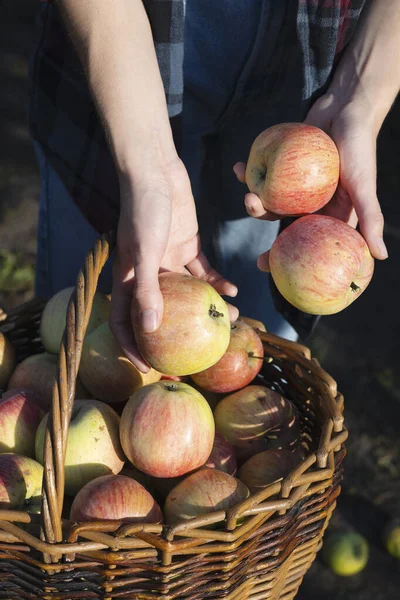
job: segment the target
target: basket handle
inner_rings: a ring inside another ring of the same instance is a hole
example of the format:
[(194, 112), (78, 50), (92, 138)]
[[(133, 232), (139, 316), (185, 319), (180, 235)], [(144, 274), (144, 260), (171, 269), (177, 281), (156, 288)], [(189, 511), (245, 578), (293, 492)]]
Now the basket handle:
[[(44, 471), (42, 487), (41, 535), (42, 540), (56, 544), (62, 541), (62, 516), (65, 481), (64, 467), (68, 429), (75, 397), (76, 380), (80, 362), (83, 343), (100, 274), (115, 245), (115, 233), (112, 232), (101, 237), (86, 257), (84, 268), (79, 272), (75, 289), (68, 304), (66, 326), (61, 345), (56, 379), (53, 388), (52, 402), (46, 427), (44, 449)], [(60, 558), (59, 554), (44, 557), (47, 562), (58, 562)]]

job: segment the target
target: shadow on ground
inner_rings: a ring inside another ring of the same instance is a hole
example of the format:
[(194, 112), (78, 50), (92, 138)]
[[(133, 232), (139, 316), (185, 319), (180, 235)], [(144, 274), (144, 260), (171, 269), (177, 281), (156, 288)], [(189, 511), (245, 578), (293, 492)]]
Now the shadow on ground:
[[(380, 537), (385, 520), (399, 510), (400, 482), (400, 452), (398, 431), (400, 426), (400, 330), (398, 310), (400, 303), (398, 267), (400, 259), (400, 219), (398, 196), (400, 188), (399, 150), (400, 144), (400, 102), (395, 105), (380, 135), (378, 151), (379, 194), (386, 220), (386, 239), (391, 259), (376, 265), (376, 272), (369, 289), (358, 301), (341, 314), (322, 320), (310, 343), (314, 354), (335, 378), (346, 399), (346, 423), (350, 432), (343, 490), (334, 519), (363, 533), (370, 540), (371, 554), (368, 568), (356, 578), (338, 579), (317, 560), (306, 577), (298, 596), (299, 600), (398, 600), (400, 584), (400, 565), (383, 551)], [(29, 0), (4, 0), (0, 4), (0, 140), (0, 248), (8, 251), (24, 264), (35, 264), (35, 234), (39, 186), (37, 170), (26, 124), (27, 61), (33, 38), (33, 22), (36, 3)], [(13, 293), (0, 293), (0, 304), (4, 306), (18, 303), (31, 294), (31, 283)]]

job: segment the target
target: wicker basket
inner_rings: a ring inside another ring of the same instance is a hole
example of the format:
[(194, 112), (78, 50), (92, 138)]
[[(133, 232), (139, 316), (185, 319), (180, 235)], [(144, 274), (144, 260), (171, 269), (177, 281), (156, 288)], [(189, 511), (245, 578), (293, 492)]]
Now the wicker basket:
[[(108, 600), (122, 598), (139, 600), (162, 599), (290, 600), (294, 598), (304, 575), (315, 557), (340, 492), (346, 432), (343, 425), (343, 397), (337, 391), (335, 382), (310, 355), (308, 348), (261, 332), (266, 358), (262, 372), (266, 382), (295, 403), (301, 416), (302, 442), (307, 451), (307, 457), (285, 480), (275, 483), (226, 512), (221, 511), (173, 526), (142, 524), (129, 525), (108, 521), (77, 525), (63, 518), (64, 492), (63, 460), (83, 340), (99, 275), (113, 245), (112, 236), (104, 236), (87, 257), (84, 269), (79, 273), (75, 292), (68, 307), (67, 324), (60, 354), (58, 376), (54, 385), (52, 407), (46, 433), (44, 474), (41, 515), (31, 515), (24, 511), (0, 510), (0, 599), (59, 600), (103, 598)], [(13, 312), (0, 324), (0, 328), (14, 344), (20, 359), (41, 349), (38, 333), (38, 325), (43, 305), (34, 301)]]

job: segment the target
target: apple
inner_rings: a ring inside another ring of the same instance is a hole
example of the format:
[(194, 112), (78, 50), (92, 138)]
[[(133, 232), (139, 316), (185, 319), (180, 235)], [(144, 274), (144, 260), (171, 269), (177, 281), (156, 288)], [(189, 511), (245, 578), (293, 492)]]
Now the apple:
[(269, 485), (277, 481), (286, 477), (300, 462), (299, 457), (289, 450), (279, 449), (271, 449), (256, 454), (249, 458), (240, 468), (238, 474), (238, 478), (247, 486), (251, 493), (255, 493), (264, 489)]
[(231, 332), (230, 341), (227, 350), (219, 361), (207, 369), (192, 375), (191, 378), (197, 385), (206, 390), (218, 393), (228, 393), (244, 387), (250, 383), (260, 371), (263, 364), (264, 350), (261, 340), (257, 332), (250, 325), (239, 320), (231, 324)]
[(267, 330), (263, 322), (259, 321), (259, 320), (244, 316), (241, 315), (238, 319), (238, 321), (241, 321), (246, 323), (256, 330), (256, 331), (267, 332)]
[(207, 402), (197, 390), (182, 382), (159, 381), (143, 387), (133, 394), (124, 409), (121, 417), (120, 436), (122, 447), (127, 457), (134, 466), (148, 475), (162, 478), (180, 476), (203, 465), (211, 454), (214, 440), (215, 429), (212, 411)]
[(250, 151), (245, 174), (246, 183), (250, 191), (259, 196), (265, 209), (280, 216), (292, 216), (312, 213), (322, 208), (332, 197), (337, 187), (339, 179), (339, 153), (333, 140), (323, 131), (316, 127), (302, 123), (283, 123), (272, 126), (261, 133), (254, 141)]
[[(18, 365), (12, 375), (8, 385), (8, 390), (17, 389), (29, 389), (35, 392), (39, 396), (41, 406), (46, 409), (50, 407), (52, 400), (53, 384), (57, 374), (57, 370), (58, 356), (47, 353), (40, 353), (27, 358)], [(84, 389), (78, 377), (76, 384), (76, 398), (88, 398), (88, 392)]]
[(13, 453), (4, 453), (0, 455), (0, 509), (22, 509), (25, 504), (37, 506), (41, 501), (41, 494), (43, 474), (43, 467), (36, 461), (31, 458)]
[(336, 574), (340, 576), (352, 576), (358, 574), (364, 569), (368, 562), (369, 556), (369, 548), (367, 540), (362, 536), (356, 532), (338, 531), (332, 534), (328, 534), (322, 546), (322, 558), (326, 565)]
[(331, 217), (319, 215), (310, 215), (298, 219), (281, 232), (273, 244), (269, 256), (269, 265), (273, 279), (282, 296), (295, 307), (307, 313), (317, 315), (326, 315), (340, 312), (358, 298), (368, 285), (372, 277), (374, 268), (374, 260), (364, 239), (357, 231), (342, 221)]
[(160, 507), (147, 490), (138, 482), (132, 478), (121, 475), (105, 475), (88, 482), (77, 494), (72, 504), (70, 516), (71, 521), (80, 521), (116, 520), (126, 523), (160, 523), (164, 519)]
[(220, 394), (213, 392), (204, 389), (199, 386), (191, 379), (190, 381), (190, 385), (200, 393), (207, 401), (211, 409), (214, 411), (215, 408), (217, 404), (224, 396), (224, 394)]
[(16, 362), (16, 358), (14, 349), (12, 345), (6, 337), (0, 332), (0, 389), (4, 388), (8, 381), (15, 367)]
[(37, 428), (43, 416), (42, 410), (37, 400), (36, 394), (27, 390), (15, 390), (8, 394), (0, 400), (0, 453), (7, 452), (12, 452), (30, 457), (35, 457), (35, 437)]
[[(117, 474), (122, 470), (125, 458), (122, 451), (119, 440), (119, 417), (109, 405), (97, 400), (76, 400), (73, 407), (71, 420), (68, 431), (65, 461), (65, 490), (67, 494), (74, 495), (87, 483), (97, 477), (108, 474)], [(46, 415), (41, 422), (37, 430), (35, 443), (36, 459), (43, 465), (44, 441), (48, 415)]]
[(164, 508), (165, 520), (169, 525), (173, 525), (182, 520), (186, 520), (216, 511), (229, 509), (249, 497), (249, 490), (241, 481), (224, 472), (214, 469), (204, 468), (188, 476), (171, 490), (166, 499)]
[(398, 520), (394, 520), (389, 522), (385, 528), (383, 534), (383, 542), (388, 553), (393, 557), (400, 560), (400, 523)]
[(233, 476), (236, 474), (237, 468), (236, 459), (233, 447), (226, 439), (224, 436), (217, 432), (216, 431), (213, 447), (211, 453), (204, 466), (208, 468), (214, 468), (225, 472)]
[(168, 272), (159, 275), (159, 283), (164, 302), (164, 309), (161, 324), (156, 331), (150, 333), (144, 332), (140, 326), (140, 314), (133, 313), (133, 323), (135, 336), (139, 351), (145, 360), (154, 368), (163, 374), (176, 376), (189, 375), (206, 369), (217, 362), (223, 355), (228, 347), (230, 336), (230, 324), (228, 308), (225, 302), (211, 285), (200, 279), (185, 274)]
[(95, 398), (111, 403), (116, 403), (126, 400), (138, 389), (145, 385), (159, 380), (162, 375), (153, 369), (145, 374), (138, 370), (125, 355), (110, 329), (108, 323), (104, 323), (87, 336), (84, 342), (79, 373), (82, 382)]
[[(74, 287), (68, 287), (55, 294), (47, 303), (42, 314), (40, 326), (40, 334), (43, 345), (47, 352), (55, 354), (59, 353), (61, 343), (66, 324), (66, 317), (69, 300), (74, 290)], [(86, 332), (88, 334), (100, 325), (108, 320), (110, 312), (110, 300), (106, 295), (96, 292), (93, 302), (92, 309)]]
[(216, 431), (220, 432), (233, 446), (238, 460), (242, 461), (259, 452), (272, 448), (283, 448), (291, 450), (297, 446), (300, 438), (300, 425), (297, 411), (291, 402), (276, 392), (262, 385), (251, 385), (225, 397), (217, 405), (214, 412)]

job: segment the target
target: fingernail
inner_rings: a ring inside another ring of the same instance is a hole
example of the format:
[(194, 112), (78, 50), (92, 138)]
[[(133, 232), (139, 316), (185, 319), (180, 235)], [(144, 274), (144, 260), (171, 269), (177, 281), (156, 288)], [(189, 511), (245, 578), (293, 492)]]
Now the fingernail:
[(141, 314), (141, 324), (144, 331), (149, 333), (155, 331), (157, 327), (157, 314), (155, 310), (151, 309), (145, 309)]
[(388, 258), (388, 252), (385, 244), (382, 238), (378, 242), (378, 247), (382, 258)]
[(253, 207), (249, 204), (245, 203), (246, 208), (248, 212), (253, 212)]

